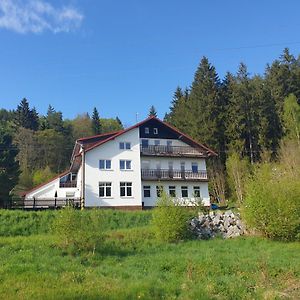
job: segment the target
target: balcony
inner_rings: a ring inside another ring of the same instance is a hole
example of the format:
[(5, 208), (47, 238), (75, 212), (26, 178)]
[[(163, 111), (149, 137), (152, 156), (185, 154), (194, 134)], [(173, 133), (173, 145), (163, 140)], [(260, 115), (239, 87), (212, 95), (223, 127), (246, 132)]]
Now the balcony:
[(195, 148), (188, 146), (178, 146), (158, 145), (154, 145), (142, 146), (142, 144), (140, 148), (141, 150), (141, 154), (145, 156), (163, 156), (184, 157), (204, 157), (207, 155), (206, 154), (203, 150), (199, 148)]
[(153, 180), (157, 181), (162, 180), (186, 181), (208, 181), (207, 171), (202, 171), (194, 172), (191, 170), (179, 170), (157, 169), (143, 169), (142, 168), (141, 173), (142, 180)]
[(77, 186), (77, 181), (76, 180), (72, 181), (60, 182), (60, 183), (59, 187), (62, 188), (76, 188)]

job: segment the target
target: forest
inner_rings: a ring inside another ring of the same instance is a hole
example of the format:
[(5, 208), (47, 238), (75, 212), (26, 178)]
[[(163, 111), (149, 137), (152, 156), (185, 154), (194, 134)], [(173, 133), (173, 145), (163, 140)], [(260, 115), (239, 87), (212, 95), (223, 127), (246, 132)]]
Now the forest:
[[(209, 61), (207, 57), (202, 58), (194, 75), (193, 81), (189, 87), (176, 87), (170, 108), (163, 119), (195, 139), (207, 145), (218, 153), (218, 158), (209, 162), (210, 182), (211, 193), (218, 199), (225, 202), (229, 199), (239, 202), (243, 202), (244, 192), (244, 184), (249, 174), (255, 174), (257, 167), (265, 163), (274, 164), (278, 163), (286, 169), (299, 167), (300, 135), (300, 56), (296, 57), (286, 48), (278, 58), (266, 66), (264, 74), (249, 74), (245, 63), (240, 64), (235, 74), (227, 73), (221, 80), (216, 69)], [(46, 115), (40, 115), (25, 97), (14, 110), (9, 111), (3, 108), (0, 111), (0, 197), (2, 207), (13, 196), (36, 185), (65, 170), (68, 166), (74, 143), (77, 138), (122, 129), (123, 125), (119, 118), (104, 119), (100, 117), (97, 108), (93, 110), (91, 118), (87, 112), (71, 120), (64, 118), (62, 113), (50, 105)], [(158, 114), (152, 105), (148, 113), (152, 115)]]

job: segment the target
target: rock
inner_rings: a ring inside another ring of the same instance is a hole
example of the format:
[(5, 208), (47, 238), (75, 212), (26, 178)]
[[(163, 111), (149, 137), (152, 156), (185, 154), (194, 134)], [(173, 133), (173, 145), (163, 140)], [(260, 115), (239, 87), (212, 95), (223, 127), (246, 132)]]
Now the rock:
[(245, 227), (240, 219), (239, 214), (234, 214), (231, 210), (224, 212), (211, 212), (207, 214), (200, 213), (198, 218), (193, 218), (190, 222), (190, 229), (197, 235), (198, 239), (210, 239), (215, 237), (220, 236), (224, 238), (233, 238), (241, 235), (245, 233)]

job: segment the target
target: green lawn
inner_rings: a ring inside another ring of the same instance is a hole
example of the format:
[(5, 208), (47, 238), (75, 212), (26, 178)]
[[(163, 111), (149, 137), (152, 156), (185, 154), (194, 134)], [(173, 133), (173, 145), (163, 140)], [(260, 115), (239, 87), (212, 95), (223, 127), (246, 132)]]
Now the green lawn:
[(300, 243), (285, 243), (270, 241), (260, 238), (239, 238), (234, 240), (190, 241), (173, 244), (166, 244), (155, 241), (148, 225), (129, 229), (113, 230), (108, 232), (109, 237), (101, 249), (93, 253), (73, 255), (64, 252), (55, 246), (57, 237), (50, 234), (7, 237), (0, 237), (0, 299), (194, 299), (300, 299)]

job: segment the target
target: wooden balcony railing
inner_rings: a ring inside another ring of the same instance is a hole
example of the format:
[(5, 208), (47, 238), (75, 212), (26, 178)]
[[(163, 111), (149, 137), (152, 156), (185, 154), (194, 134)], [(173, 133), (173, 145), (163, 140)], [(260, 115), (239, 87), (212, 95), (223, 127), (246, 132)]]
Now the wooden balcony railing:
[(141, 154), (144, 155), (150, 155), (171, 156), (186, 156), (199, 157), (203, 157), (205, 156), (205, 152), (201, 149), (188, 146), (177, 146), (157, 145), (142, 146), (142, 144), (140, 148), (141, 150)]
[(180, 180), (203, 181), (207, 181), (208, 179), (207, 173), (206, 171), (202, 171), (194, 172), (191, 170), (178, 170), (158, 169), (142, 169), (141, 172), (141, 176), (143, 180)]
[(68, 181), (64, 182), (60, 182), (60, 186), (58, 187), (63, 188), (76, 188), (77, 186), (77, 181)]

